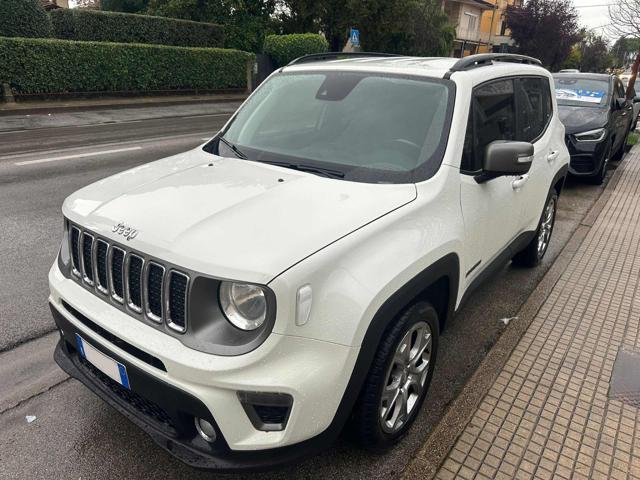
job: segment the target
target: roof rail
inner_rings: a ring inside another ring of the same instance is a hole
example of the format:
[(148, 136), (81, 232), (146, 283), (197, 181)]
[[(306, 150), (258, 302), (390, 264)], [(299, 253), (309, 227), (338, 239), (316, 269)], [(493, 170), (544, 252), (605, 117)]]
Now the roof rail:
[(399, 57), (401, 55), (375, 52), (326, 52), (324, 53), (318, 53), (305, 55), (292, 60), (287, 66), (317, 61), (333, 60), (343, 58), (354, 58), (377, 57)]
[(542, 66), (542, 62), (538, 59), (531, 57), (522, 55), (505, 53), (487, 53), (485, 54), (477, 54), (468, 56), (460, 59), (451, 67), (448, 73), (448, 76), (455, 72), (469, 70), (493, 64), (493, 62), (508, 62), (519, 63)]

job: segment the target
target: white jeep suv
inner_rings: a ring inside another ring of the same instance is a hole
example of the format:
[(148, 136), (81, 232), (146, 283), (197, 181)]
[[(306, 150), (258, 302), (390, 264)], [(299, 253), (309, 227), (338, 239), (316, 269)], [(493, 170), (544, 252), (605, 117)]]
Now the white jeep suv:
[(465, 58), (414, 58), (362, 53), (350, 56), (333, 54), (306, 56), (277, 71), (248, 98), (214, 139), (195, 150), (131, 169), (77, 191), (64, 202), (65, 232), (59, 255), (49, 274), (51, 311), (62, 336), (54, 354), (59, 365), (153, 437), (165, 449), (191, 465), (222, 470), (261, 468), (286, 462), (329, 445), (347, 424), (365, 446), (385, 447), (400, 439), (416, 418), (433, 373), (440, 333), (475, 287), (497, 267), (511, 259), (519, 265), (536, 266), (547, 250), (569, 157), (557, 111), (552, 77), (534, 58), (489, 53)]

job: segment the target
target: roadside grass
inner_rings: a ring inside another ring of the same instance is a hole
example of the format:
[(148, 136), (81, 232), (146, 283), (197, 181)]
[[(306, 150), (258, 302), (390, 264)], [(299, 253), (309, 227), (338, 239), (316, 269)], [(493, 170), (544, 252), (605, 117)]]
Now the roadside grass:
[(627, 141), (627, 145), (631, 147), (637, 144), (640, 140), (640, 133), (636, 132), (631, 132), (628, 137)]

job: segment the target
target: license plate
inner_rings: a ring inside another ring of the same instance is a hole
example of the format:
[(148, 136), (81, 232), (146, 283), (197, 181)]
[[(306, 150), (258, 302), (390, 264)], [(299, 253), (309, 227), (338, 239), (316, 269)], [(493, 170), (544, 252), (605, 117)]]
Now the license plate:
[(124, 387), (130, 389), (128, 377), (125, 366), (99, 351), (89, 343), (82, 339), (80, 335), (76, 334), (76, 340), (77, 348), (81, 356), (103, 373)]

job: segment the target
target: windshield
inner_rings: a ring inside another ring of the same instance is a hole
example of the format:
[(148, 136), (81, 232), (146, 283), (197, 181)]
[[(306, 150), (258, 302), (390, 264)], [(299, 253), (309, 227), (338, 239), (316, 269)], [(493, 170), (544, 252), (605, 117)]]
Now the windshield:
[(609, 80), (603, 80), (573, 77), (554, 77), (557, 103), (560, 105), (577, 106), (586, 106), (599, 107), (608, 105), (608, 100)]
[(437, 170), (441, 161), (447, 136), (453, 92), (452, 83), (448, 81), (357, 72), (324, 72), (283, 73), (275, 75), (257, 90), (222, 134), (223, 141), (216, 144), (220, 155), (243, 156), (250, 160), (278, 163), (289, 162), (305, 169), (329, 169), (345, 180), (400, 183), (416, 181), (416, 177), (427, 178)]

